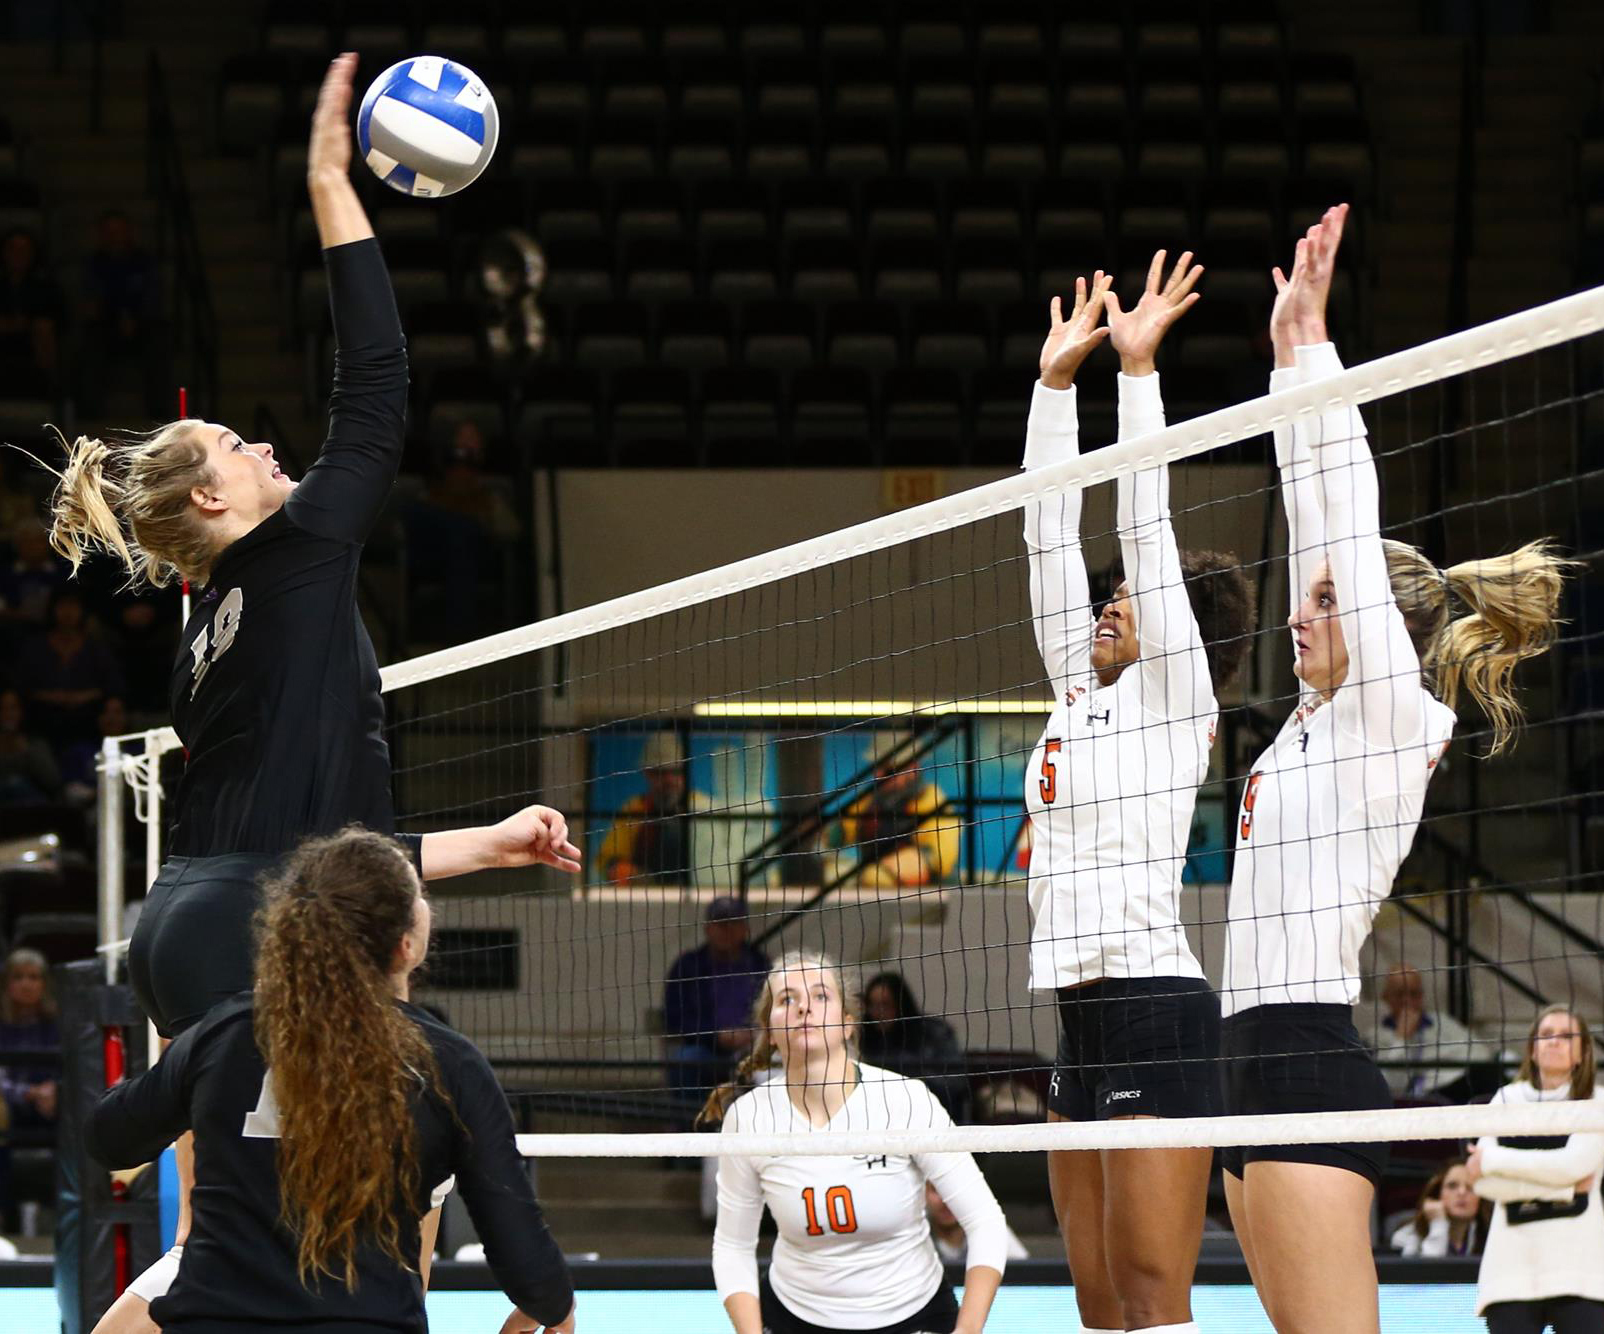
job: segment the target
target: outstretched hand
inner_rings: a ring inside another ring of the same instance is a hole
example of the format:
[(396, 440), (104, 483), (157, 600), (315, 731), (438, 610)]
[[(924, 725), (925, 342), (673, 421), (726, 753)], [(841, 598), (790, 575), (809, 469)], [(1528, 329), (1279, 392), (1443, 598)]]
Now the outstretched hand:
[(351, 133), (349, 117), (358, 58), (355, 53), (347, 52), (335, 58), (329, 67), (320, 88), (312, 119), (307, 166), (308, 181), (312, 183), (333, 177), (347, 178), (351, 163)]
[(1193, 251), (1183, 252), (1166, 282), (1163, 276), (1167, 252), (1159, 249), (1152, 259), (1145, 289), (1137, 304), (1128, 312), (1121, 308), (1117, 294), (1110, 290), (1106, 299), (1108, 325), (1112, 342), (1121, 359), (1121, 370), (1128, 375), (1143, 375), (1152, 373), (1158, 348), (1169, 328), (1201, 298), (1194, 289), (1204, 270), (1202, 266), (1193, 264)]
[(568, 825), (564, 816), (554, 809), (538, 805), (525, 808), (490, 828), (490, 865), (503, 868), (521, 867), (542, 864), (567, 872), (580, 872), (581, 851), (570, 841)]
[(1051, 326), (1040, 355), (1041, 382), (1048, 388), (1060, 390), (1070, 388), (1081, 363), (1109, 334), (1109, 329), (1098, 325), (1112, 282), (1112, 276), (1097, 270), (1089, 290), (1084, 276), (1077, 278), (1075, 303), (1069, 319), (1063, 318), (1061, 297), (1053, 297), (1050, 306)]
[(567, 1316), (559, 1323), (542, 1327), (539, 1322), (519, 1309), (512, 1310), (504, 1322), (500, 1334), (538, 1334), (543, 1329), (549, 1334), (574, 1334), (576, 1307), (571, 1308)]
[(1290, 278), (1277, 266), (1272, 271), (1277, 293), (1271, 316), (1271, 335), (1278, 367), (1294, 365), (1294, 348), (1327, 341), (1326, 316), (1329, 294), (1349, 206), (1342, 204), (1328, 208), (1320, 221), (1310, 227), (1297, 244)]

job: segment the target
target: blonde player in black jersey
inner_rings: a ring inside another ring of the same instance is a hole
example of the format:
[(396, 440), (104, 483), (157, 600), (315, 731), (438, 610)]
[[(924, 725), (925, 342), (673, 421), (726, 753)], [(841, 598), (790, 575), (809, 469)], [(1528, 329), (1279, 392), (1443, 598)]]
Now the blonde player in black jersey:
[[(1009, 1233), (1001, 1210), (970, 1153), (952, 1152), (909, 1155), (721, 1157), (718, 1178), (718, 1219), (713, 1251), (715, 1282), (736, 1334), (981, 1334), (1006, 1263)], [(715, 1091), (702, 1115), (704, 1123), (721, 1121), (725, 1135), (936, 1129), (953, 1123), (925, 1084), (857, 1061), (854, 1035), (859, 1015), (832, 960), (816, 953), (795, 952), (781, 957), (767, 977), (753, 1014), (761, 1037), (731, 1083)], [(925, 1210), (925, 1182), (933, 1182), (964, 1228), (968, 1241), (964, 1298), (961, 1309), (944, 1278)], [(760, 1282), (755, 1251), (765, 1206), (779, 1228), (768, 1276)], [(770, 1070), (777, 1057), (780, 1066), (768, 1081), (742, 1094), (741, 1085)]]
[[(1520, 660), (1542, 652), (1553, 641), (1564, 567), (1540, 541), (1505, 556), (1438, 569), (1414, 548), (1382, 539), (1378, 479), (1359, 412), (1345, 408), (1276, 433), (1276, 450), (1288, 527), (1299, 705), (1252, 770), (1242, 798), (1228, 914), (1222, 1045), (1228, 1112), (1246, 1115), (1390, 1107), (1390, 1090), (1352, 1025), (1352, 1007), (1360, 995), (1359, 953), (1415, 834), (1427, 787), (1455, 726), (1454, 702), (1462, 687), (1491, 719), (1491, 752), (1507, 746), (1522, 713), (1510, 676)], [(1223, 1152), (1229, 1210), (1260, 1298), (1278, 1331), (1373, 1334), (1380, 1322), (1369, 1221), (1386, 1145), (1351, 1143), (1234, 1149)], [(1278, 294), (1270, 323), (1277, 365), (1272, 387), (1324, 378), (1342, 369), (1324, 326), (1327, 298), (1347, 209), (1334, 207), (1300, 240), (1290, 279), (1275, 271)]]
[[(1024, 512), (1038, 644), (1057, 699), (1027, 771), (1026, 795), (1034, 834), (1030, 863), (1031, 987), (1056, 993), (1063, 1036), (1047, 1102), (1054, 1121), (1201, 1116), (1218, 1114), (1219, 1003), (1187, 941), (1180, 910), (1181, 878), (1197, 788), (1206, 777), (1218, 711), (1216, 693), (1234, 676), (1252, 636), (1254, 598), (1238, 562), (1216, 553), (1180, 550), (1170, 519), (1167, 466), (1123, 474), (1115, 485), (1124, 580), (1094, 622), (1079, 528), (1079, 492), (1034, 502)], [(1212, 1152), (1205, 1149), (1049, 1153), (1050, 1182), (1084, 1329), (1194, 1333), (1189, 1295), (1203, 1231)], [(1108, 338), (1119, 355), (1119, 435), (1128, 440), (1163, 428), (1164, 415), (1155, 358), (1165, 333), (1200, 297), (1192, 290), (1203, 270), (1185, 252), (1165, 279), (1166, 253), (1159, 251), (1138, 304), (1123, 311), (1103, 274), (1077, 284), (1076, 306), (1066, 321), (1057, 302), (1027, 426), (1027, 469), (1072, 458), (1078, 447), (1074, 372), (1099, 338), (1098, 310), (1107, 301)]]
[[(247, 441), (222, 424), (184, 419), (134, 442), (79, 439), (72, 446), (54, 498), (53, 544), (75, 565), (95, 550), (114, 556), (137, 584), (191, 578), (198, 590), (170, 683), (171, 718), (186, 751), (165, 862), (142, 908), (128, 952), (129, 977), (137, 999), (164, 1037), (174, 1038), (251, 983), (251, 924), (262, 876), (307, 835), (328, 834), (355, 822), (388, 834), (395, 822), (378, 661), (357, 606), (358, 573), (365, 542), (392, 489), (404, 446), (408, 375), (405, 341), (383, 256), (349, 175), (352, 138), (349, 121), (356, 57), (347, 53), (331, 63), (319, 95), (308, 142), (308, 190), (328, 273), (336, 351), (328, 435), (316, 460), (299, 483), (283, 475), (270, 444)], [(544, 864), (576, 871), (578, 854), (557, 811), (534, 805), (493, 826), (411, 836), (410, 849), (420, 873), (430, 881), (490, 867)], [(97, 1334), (147, 1334), (144, 1305), (165, 1290), (178, 1261), (176, 1249), (137, 1279), (97, 1327)], [(188, 1233), (188, 1136), (177, 1153), (181, 1184), (178, 1242)]]

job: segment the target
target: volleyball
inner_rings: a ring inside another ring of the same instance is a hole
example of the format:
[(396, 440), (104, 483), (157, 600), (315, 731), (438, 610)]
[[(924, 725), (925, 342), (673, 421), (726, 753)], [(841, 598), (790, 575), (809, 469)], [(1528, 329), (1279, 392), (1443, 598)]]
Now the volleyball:
[(483, 81), (468, 67), (440, 56), (419, 56), (393, 64), (373, 81), (361, 103), (357, 126), (361, 154), (368, 167), (388, 186), (406, 195), (429, 198), (451, 195), (473, 182), (490, 162), (496, 147), (500, 120), (494, 98)]

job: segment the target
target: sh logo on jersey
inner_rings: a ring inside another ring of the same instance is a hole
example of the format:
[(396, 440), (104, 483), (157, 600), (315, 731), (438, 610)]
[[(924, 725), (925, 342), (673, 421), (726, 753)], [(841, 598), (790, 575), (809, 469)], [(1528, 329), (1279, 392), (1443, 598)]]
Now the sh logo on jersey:
[(191, 646), (194, 661), (190, 696), (192, 700), (208, 670), (233, 644), (238, 633), (242, 614), (243, 599), (242, 590), (236, 587), (224, 596), (215, 613), (210, 627), (203, 627)]

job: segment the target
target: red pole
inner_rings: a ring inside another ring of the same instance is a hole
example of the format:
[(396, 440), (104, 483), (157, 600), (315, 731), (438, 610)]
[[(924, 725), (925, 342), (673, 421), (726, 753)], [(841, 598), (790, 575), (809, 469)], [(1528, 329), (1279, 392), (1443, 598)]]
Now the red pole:
[[(190, 609), (190, 581), (185, 577), (181, 583), (181, 615), (183, 625), (188, 623)], [(178, 392), (178, 415), (181, 420), (188, 417), (187, 404), (187, 388), (179, 385)]]
[[(125, 1078), (126, 1056), (123, 1034), (119, 1027), (110, 1027), (105, 1030), (103, 1048), (106, 1086), (110, 1088)], [(114, 1291), (118, 1297), (125, 1291), (131, 1279), (128, 1223), (116, 1223), (113, 1230), (114, 1262)], [(112, 1193), (114, 1199), (122, 1199), (127, 1192), (124, 1182), (113, 1180)]]

